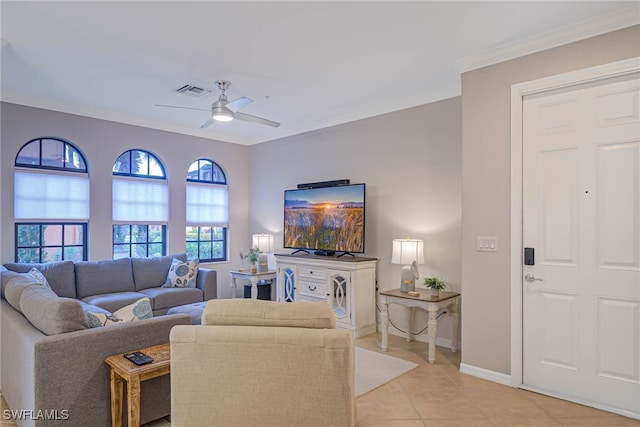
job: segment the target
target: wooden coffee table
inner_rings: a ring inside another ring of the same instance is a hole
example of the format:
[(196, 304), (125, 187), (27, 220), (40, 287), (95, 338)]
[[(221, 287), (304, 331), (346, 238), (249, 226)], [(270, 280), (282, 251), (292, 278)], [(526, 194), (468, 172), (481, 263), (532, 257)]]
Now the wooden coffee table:
[(128, 427), (136, 427), (140, 426), (140, 385), (142, 381), (165, 375), (170, 373), (170, 347), (169, 343), (158, 345), (138, 350), (152, 357), (154, 361), (148, 364), (138, 366), (124, 357), (124, 353), (108, 357), (104, 360), (110, 367), (111, 407), (112, 427), (121, 427), (122, 421), (123, 381), (127, 383), (128, 417)]

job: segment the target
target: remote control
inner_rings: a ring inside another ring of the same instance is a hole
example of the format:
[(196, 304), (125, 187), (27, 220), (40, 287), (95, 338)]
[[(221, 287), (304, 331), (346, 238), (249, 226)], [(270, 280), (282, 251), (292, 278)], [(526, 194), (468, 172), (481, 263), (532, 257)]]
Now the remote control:
[(125, 353), (124, 356), (126, 358), (132, 362), (137, 365), (142, 365), (147, 364), (153, 362), (153, 358), (141, 352), (137, 351), (135, 352), (129, 353)]

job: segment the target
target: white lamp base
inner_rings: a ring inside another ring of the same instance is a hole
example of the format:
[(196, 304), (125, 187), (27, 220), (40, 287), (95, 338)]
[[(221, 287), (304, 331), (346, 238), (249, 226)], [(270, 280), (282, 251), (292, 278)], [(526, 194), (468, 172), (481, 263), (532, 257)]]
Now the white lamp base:
[(415, 291), (415, 278), (414, 274), (410, 265), (405, 265), (402, 267), (401, 278), (401, 282), (400, 291), (403, 292)]
[(268, 255), (265, 253), (261, 253), (259, 254), (258, 265), (258, 272), (267, 272), (268, 270)]

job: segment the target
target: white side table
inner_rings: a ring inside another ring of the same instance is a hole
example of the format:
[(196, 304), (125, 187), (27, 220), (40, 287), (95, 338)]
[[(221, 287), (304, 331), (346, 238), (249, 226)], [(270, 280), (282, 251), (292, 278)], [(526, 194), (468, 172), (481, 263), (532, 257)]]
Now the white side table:
[(262, 280), (272, 280), (272, 289), (275, 285), (277, 275), (275, 270), (271, 271), (261, 272), (252, 273), (251, 271), (230, 271), (232, 292), (232, 298), (236, 298), (237, 286), (237, 279), (245, 280), (251, 282), (251, 299), (257, 299), (258, 293), (257, 287), (257, 283)]
[(389, 313), (388, 308), (389, 304), (397, 304), (407, 307), (408, 328), (406, 337), (408, 341), (414, 340), (411, 335), (413, 311), (416, 307), (428, 311), (428, 336), (429, 340), (428, 349), (428, 363), (436, 363), (435, 350), (438, 324), (437, 319), (438, 312), (442, 309), (446, 309), (447, 313), (451, 320), (452, 336), (452, 344), (451, 348), (452, 352), (456, 352), (458, 344), (459, 308), (460, 293), (454, 292), (445, 292), (441, 291), (438, 297), (431, 297), (429, 290), (425, 290), (417, 297), (410, 296), (405, 292), (401, 292), (399, 288), (386, 291), (381, 291), (382, 342), (381, 346), (383, 351), (387, 351), (388, 343)]

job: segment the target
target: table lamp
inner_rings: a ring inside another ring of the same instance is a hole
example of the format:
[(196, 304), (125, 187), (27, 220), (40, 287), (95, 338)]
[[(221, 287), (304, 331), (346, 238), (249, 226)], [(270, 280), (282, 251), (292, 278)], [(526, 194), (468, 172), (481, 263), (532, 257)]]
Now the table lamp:
[(419, 264), (424, 264), (424, 244), (423, 240), (413, 239), (408, 238), (406, 239), (393, 239), (392, 256), (391, 263), (403, 265), (401, 276), (401, 284), (400, 288), (401, 292), (415, 291), (415, 280), (419, 277), (417, 266)]
[(274, 251), (274, 236), (269, 234), (253, 234), (252, 237), (252, 241), (253, 247), (257, 247), (260, 252), (258, 263), (258, 272), (264, 272), (268, 271), (268, 253)]

